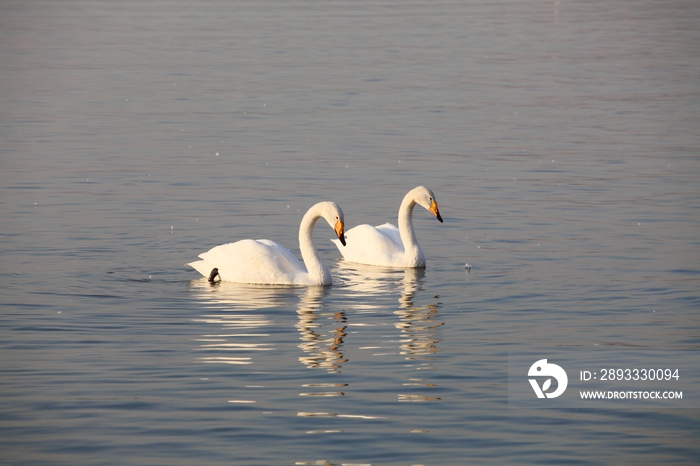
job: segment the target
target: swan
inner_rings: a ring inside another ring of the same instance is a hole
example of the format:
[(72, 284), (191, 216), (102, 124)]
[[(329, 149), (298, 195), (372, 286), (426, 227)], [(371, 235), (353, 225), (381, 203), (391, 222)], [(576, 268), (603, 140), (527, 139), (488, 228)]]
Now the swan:
[(332, 278), (329, 270), (321, 261), (313, 240), (313, 228), (317, 220), (323, 217), (334, 230), (340, 244), (346, 245), (344, 234), (344, 215), (340, 207), (335, 202), (320, 202), (311, 207), (302, 218), (299, 231), (299, 243), (303, 264), (286, 248), (276, 242), (264, 239), (257, 240), (247, 239), (217, 246), (199, 255), (200, 260), (188, 264), (213, 282), (218, 274), (222, 281), (256, 284), (287, 285), (332, 285)]
[(347, 231), (346, 236), (350, 245), (341, 249), (339, 240), (332, 240), (338, 247), (345, 260), (363, 264), (389, 267), (406, 268), (422, 268), (426, 266), (425, 257), (419, 245), (413, 228), (412, 217), (414, 207), (416, 203), (428, 210), (442, 223), (443, 221), (439, 212), (435, 196), (431, 190), (421, 185), (413, 189), (406, 194), (399, 209), (398, 218), (398, 227), (389, 223), (375, 227), (367, 224), (359, 225)]

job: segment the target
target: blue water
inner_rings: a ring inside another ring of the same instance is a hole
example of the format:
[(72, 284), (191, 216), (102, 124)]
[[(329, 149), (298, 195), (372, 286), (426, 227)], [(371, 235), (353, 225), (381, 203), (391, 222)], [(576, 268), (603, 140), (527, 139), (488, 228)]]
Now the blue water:
[[(697, 409), (514, 409), (508, 407), (508, 354), (542, 349), (636, 348), (693, 352), (700, 349), (700, 130), (700, 10), (686, 1), (412, 2), (87, 2), (4, 2), (0, 7), (0, 451), (3, 464), (451, 465), (458, 464), (697, 464), (700, 415)], [(444, 225), (418, 206), (413, 221), (428, 264), (426, 271), (372, 269), (345, 263), (331, 242), (332, 230), (319, 222), (313, 237), (334, 278), (333, 287), (304, 289), (207, 283), (185, 264), (215, 245), (245, 238), (271, 238), (299, 255), (297, 236), (301, 216), (315, 201), (334, 200), (344, 209), (347, 225), (394, 223), (402, 196), (418, 184), (430, 187), (437, 196)]]

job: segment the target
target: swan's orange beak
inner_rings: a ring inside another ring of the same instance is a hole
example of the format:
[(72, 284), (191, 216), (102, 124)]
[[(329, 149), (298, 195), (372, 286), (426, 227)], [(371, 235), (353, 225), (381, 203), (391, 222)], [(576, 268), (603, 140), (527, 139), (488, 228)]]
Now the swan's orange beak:
[(442, 224), (443, 220), (439, 212), (438, 207), (438, 206), (435, 200), (432, 200), (429, 210)]
[(344, 224), (341, 220), (337, 220), (334, 229), (335, 232), (343, 246), (347, 245), (345, 239), (344, 234)]

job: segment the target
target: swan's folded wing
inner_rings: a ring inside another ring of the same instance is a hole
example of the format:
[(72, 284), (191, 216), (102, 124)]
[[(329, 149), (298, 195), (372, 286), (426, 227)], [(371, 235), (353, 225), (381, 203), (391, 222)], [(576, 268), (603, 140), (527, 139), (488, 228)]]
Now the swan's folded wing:
[(261, 239), (256, 241), (268, 247), (267, 252), (269, 255), (268, 261), (269, 260), (275, 263), (277, 268), (291, 274), (292, 273), (306, 272), (306, 268), (289, 249), (273, 241), (265, 239)]
[(250, 283), (281, 284), (292, 284), (297, 273), (306, 271), (306, 269), (290, 251), (277, 243), (267, 240), (242, 240), (237, 242), (217, 246), (199, 256), (203, 261), (218, 268), (223, 280)]
[(344, 258), (349, 261), (353, 262), (376, 265), (392, 265), (397, 254), (403, 254), (403, 247), (398, 230), (395, 226), (387, 223), (378, 227), (374, 227), (366, 224), (357, 226), (351, 229), (345, 234), (347, 242), (346, 246), (340, 246), (337, 240), (334, 241)]
[(404, 249), (400, 234), (398, 227), (388, 222), (375, 228), (380, 232), (383, 233), (385, 237), (393, 242), (397, 249), (403, 250)]

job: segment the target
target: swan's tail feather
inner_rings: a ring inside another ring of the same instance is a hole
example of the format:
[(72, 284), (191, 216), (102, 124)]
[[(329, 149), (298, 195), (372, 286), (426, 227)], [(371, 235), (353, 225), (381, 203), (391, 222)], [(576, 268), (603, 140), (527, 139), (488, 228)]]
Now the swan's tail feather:
[(208, 277), (212, 271), (213, 266), (204, 260), (203, 260), (193, 262), (186, 264), (192, 267), (200, 273), (203, 277)]

